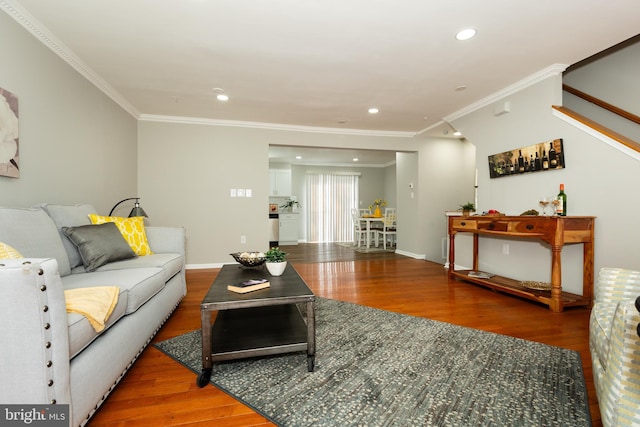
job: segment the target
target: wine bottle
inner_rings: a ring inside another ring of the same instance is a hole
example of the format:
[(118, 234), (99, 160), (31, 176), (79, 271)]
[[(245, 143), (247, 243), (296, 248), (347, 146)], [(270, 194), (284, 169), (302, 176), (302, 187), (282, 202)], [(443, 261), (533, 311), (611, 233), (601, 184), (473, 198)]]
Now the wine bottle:
[(519, 150), (518, 165), (518, 171), (519, 173), (523, 173), (525, 172), (524, 163), (524, 158), (523, 158), (521, 150)]
[(537, 171), (541, 170), (541, 161), (538, 152), (536, 151), (535, 159), (534, 162), (535, 170)]
[(530, 155), (530, 163), (529, 161), (530, 169), (528, 169), (532, 172), (536, 171), (536, 167), (535, 162), (533, 156), (534, 155)]
[(550, 142), (549, 157), (549, 166), (552, 168), (556, 168), (557, 166), (557, 157), (555, 149), (553, 148), (553, 144), (554, 143)]
[(560, 184), (560, 191), (557, 197), (559, 203), (556, 211), (558, 216), (566, 216), (567, 214), (567, 197), (564, 191), (564, 184)]
[(542, 169), (544, 170), (548, 170), (549, 166), (549, 163), (548, 158), (546, 154), (546, 150), (543, 149), (542, 165)]

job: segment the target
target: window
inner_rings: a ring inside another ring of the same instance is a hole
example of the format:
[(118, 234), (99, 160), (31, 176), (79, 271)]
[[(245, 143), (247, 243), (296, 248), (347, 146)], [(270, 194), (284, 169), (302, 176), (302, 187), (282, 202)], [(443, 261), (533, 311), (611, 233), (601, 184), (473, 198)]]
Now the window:
[(306, 180), (308, 200), (308, 242), (343, 242), (353, 240), (353, 230), (351, 210), (358, 207), (358, 189), (359, 173), (335, 173), (307, 172)]

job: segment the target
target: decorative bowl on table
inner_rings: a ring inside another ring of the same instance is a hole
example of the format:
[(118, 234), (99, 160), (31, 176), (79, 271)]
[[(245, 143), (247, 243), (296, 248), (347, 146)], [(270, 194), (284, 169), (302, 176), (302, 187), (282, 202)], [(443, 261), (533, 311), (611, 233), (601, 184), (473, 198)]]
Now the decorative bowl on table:
[(521, 280), (520, 285), (528, 289), (537, 290), (543, 290), (547, 291), (552, 289), (552, 284), (548, 282), (532, 281), (522, 281)]
[(262, 265), (266, 260), (265, 256), (263, 252), (237, 252), (229, 254), (235, 259), (235, 261), (246, 267), (256, 267)]

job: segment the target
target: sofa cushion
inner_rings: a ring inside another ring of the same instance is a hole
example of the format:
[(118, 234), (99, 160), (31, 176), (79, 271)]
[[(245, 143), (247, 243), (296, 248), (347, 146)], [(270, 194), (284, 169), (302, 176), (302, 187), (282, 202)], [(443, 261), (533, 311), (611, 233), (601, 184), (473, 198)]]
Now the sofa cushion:
[(133, 217), (129, 218), (105, 216), (93, 214), (88, 216), (93, 224), (101, 224), (107, 222), (111, 222), (115, 223), (125, 239), (137, 255), (144, 256), (152, 254), (145, 232), (144, 221), (144, 217)]
[(159, 267), (163, 269), (164, 272), (165, 282), (180, 272), (183, 266), (183, 258), (180, 254), (164, 253), (154, 253), (153, 255), (145, 256), (107, 264), (103, 266), (99, 267), (97, 271), (105, 271), (122, 269), (126, 269), (146, 267)]
[(90, 225), (89, 214), (96, 213), (96, 209), (91, 204), (65, 205), (43, 204), (38, 206), (44, 210), (52, 218), (58, 229), (64, 246), (68, 255), (71, 269), (82, 265), (82, 259), (76, 247), (62, 231), (62, 227), (72, 227), (84, 225)]
[(112, 223), (106, 223), (98, 225), (87, 225), (76, 227), (63, 227), (62, 231), (77, 247), (83, 261), (84, 269), (88, 272), (94, 271), (99, 267), (108, 263), (136, 257), (136, 255), (121, 235), (116, 225)]
[(16, 259), (23, 258), (23, 256), (16, 250), (12, 247), (2, 242), (0, 242), (0, 259)]
[(127, 307), (127, 290), (120, 289), (117, 303), (111, 314), (105, 323), (105, 327), (103, 331), (97, 333), (86, 317), (77, 313), (67, 313), (69, 341), (69, 346), (70, 360), (78, 354), (102, 333), (109, 329), (109, 327), (117, 322), (125, 314)]
[(165, 284), (163, 268), (155, 267), (148, 268), (141, 268), (121, 270), (97, 271), (86, 273), (72, 274), (63, 278), (63, 285), (64, 289), (80, 288), (91, 286), (117, 286), (127, 292), (127, 306), (124, 314), (129, 314), (134, 312), (147, 301), (163, 288)]
[(24, 256), (30, 258), (56, 258), (58, 265), (58, 269), (61, 276), (70, 275), (70, 266), (69, 259), (56, 226), (52, 219), (41, 209), (15, 208), (0, 208), (0, 240), (16, 249)]

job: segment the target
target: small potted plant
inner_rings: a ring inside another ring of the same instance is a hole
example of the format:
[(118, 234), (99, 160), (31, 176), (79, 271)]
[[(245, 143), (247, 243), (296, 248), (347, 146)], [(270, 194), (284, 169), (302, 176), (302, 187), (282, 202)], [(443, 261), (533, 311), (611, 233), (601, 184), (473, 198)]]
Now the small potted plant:
[(300, 206), (299, 202), (296, 200), (292, 198), (290, 198), (282, 205), (279, 207), (285, 209), (292, 212), (297, 212), (297, 211)]
[(476, 209), (475, 206), (475, 204), (470, 202), (468, 202), (460, 206), (460, 208), (463, 212), (463, 215), (466, 216), (470, 215), (473, 211), (474, 213)]
[(287, 264), (286, 257), (287, 253), (283, 251), (278, 247), (273, 247), (264, 253), (266, 262), (265, 263), (267, 269), (272, 276), (278, 276), (282, 275), (285, 269)]

